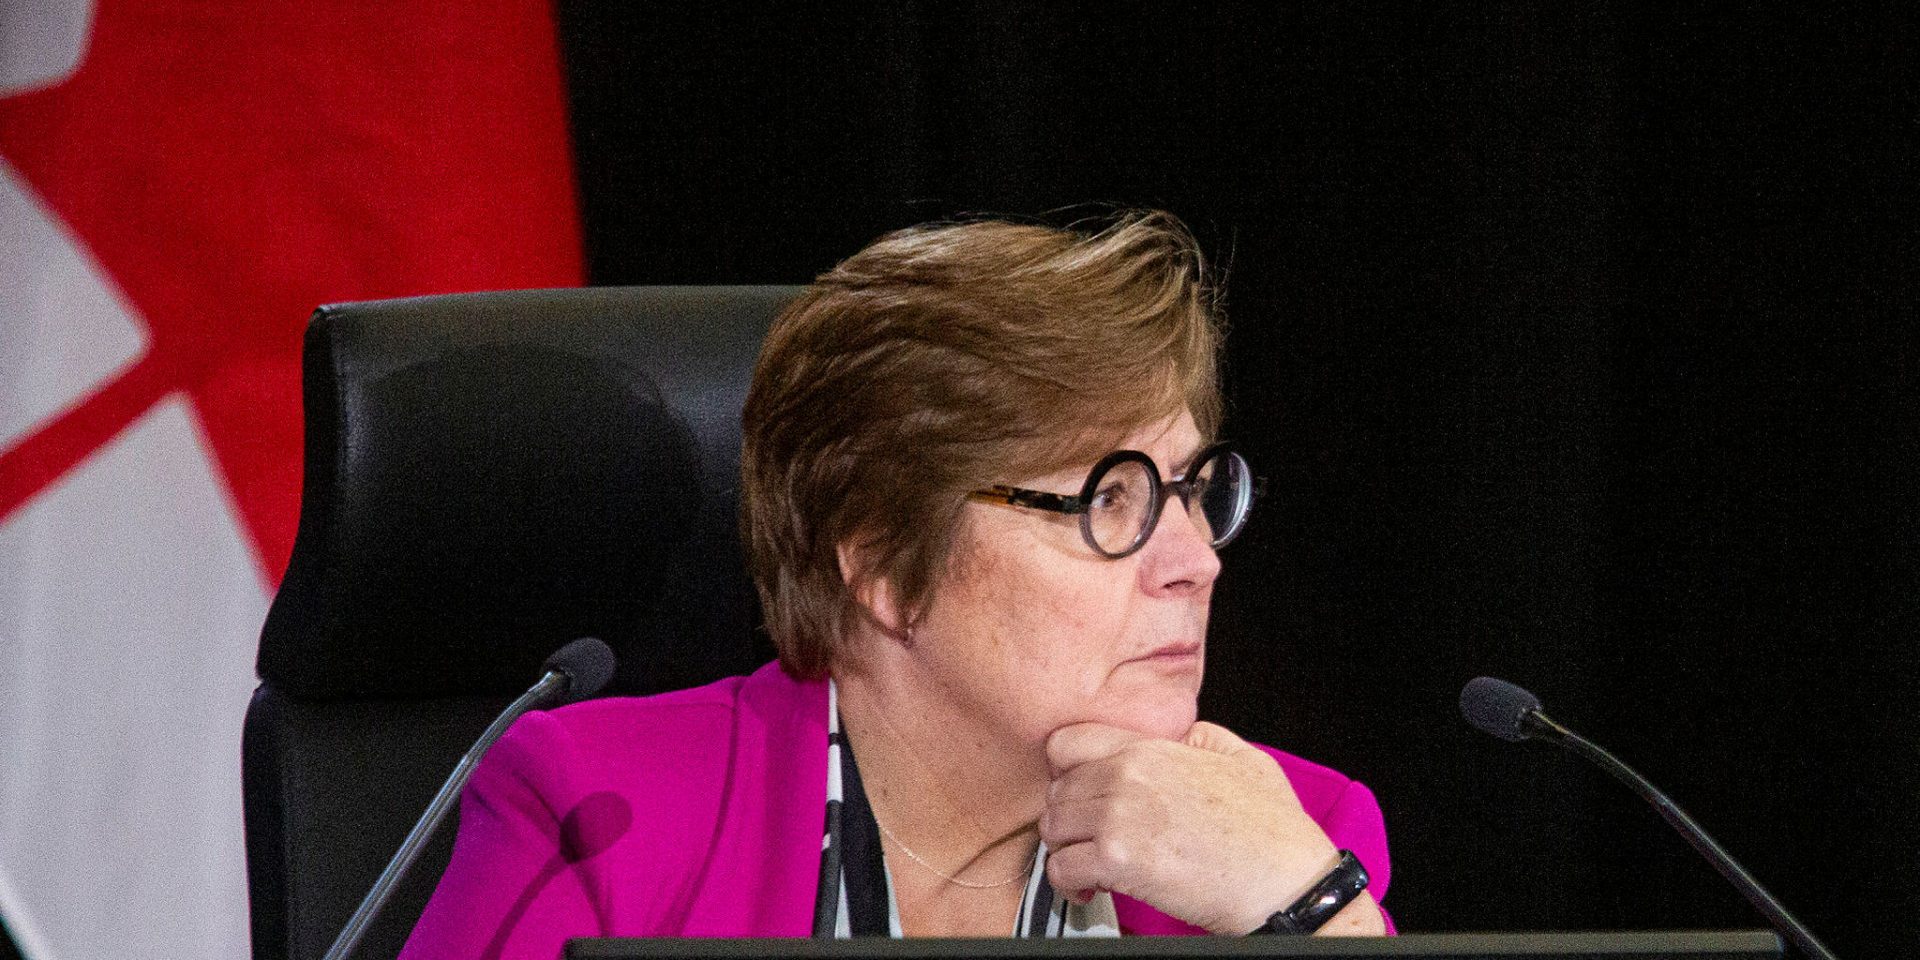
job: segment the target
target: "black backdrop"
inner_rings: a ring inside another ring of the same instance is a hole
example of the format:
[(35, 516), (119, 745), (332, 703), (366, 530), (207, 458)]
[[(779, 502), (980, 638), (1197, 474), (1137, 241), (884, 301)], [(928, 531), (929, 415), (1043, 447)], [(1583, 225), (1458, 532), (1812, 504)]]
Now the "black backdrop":
[(1620, 5), (1159, 8), (896, 3), (860, 12), (560, 3), (593, 283), (801, 283), (888, 228), (963, 211), (1041, 212), (1090, 201), (1167, 207), (1187, 219), (1229, 273), (1231, 435), (1246, 444), (1275, 489), (1219, 584), (1206, 716), (1365, 779), (1383, 800), (1396, 857), (1390, 907), (1410, 930), (1760, 926), (1761, 920), (1625, 789), (1544, 746), (1503, 744), (1464, 728), (1453, 703), (1461, 681), (1488, 672), (1531, 686), (1556, 716), (1615, 748), (1673, 794), (1845, 957), (1897, 955), (1920, 918), (1920, 650), (1920, 404), (1916, 404), (1916, 29), (1905, 14), (1769, 6), (1655, 14)]

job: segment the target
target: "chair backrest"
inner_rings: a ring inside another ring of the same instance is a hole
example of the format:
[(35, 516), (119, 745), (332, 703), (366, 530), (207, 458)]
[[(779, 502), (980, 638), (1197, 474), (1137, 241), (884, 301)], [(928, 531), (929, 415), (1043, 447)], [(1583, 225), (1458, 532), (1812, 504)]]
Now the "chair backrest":
[[(766, 328), (797, 287), (660, 287), (527, 291), (431, 297), (322, 307), (309, 324), (304, 358), (305, 475), (300, 523), (290, 563), (263, 630), (258, 665), (261, 682), (245, 722), (245, 805), (254, 957), (319, 958), (458, 758), (497, 710), (532, 683), (546, 654), (577, 635), (601, 636), (621, 658), (611, 692), (638, 693), (688, 686), (749, 669), (770, 658), (739, 552), (735, 526), (741, 405)], [(355, 956), (391, 956), (399, 949), (448, 859), (454, 830), (446, 829), (417, 865)]]

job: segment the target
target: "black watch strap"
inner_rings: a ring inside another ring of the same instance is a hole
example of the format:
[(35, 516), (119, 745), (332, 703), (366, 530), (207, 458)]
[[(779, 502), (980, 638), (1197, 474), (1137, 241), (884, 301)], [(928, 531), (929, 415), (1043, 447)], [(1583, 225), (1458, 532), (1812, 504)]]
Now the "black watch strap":
[(1369, 882), (1368, 874), (1356, 855), (1349, 850), (1341, 850), (1339, 862), (1329, 873), (1290, 906), (1271, 915), (1265, 924), (1255, 930), (1254, 934), (1312, 934), (1366, 889)]

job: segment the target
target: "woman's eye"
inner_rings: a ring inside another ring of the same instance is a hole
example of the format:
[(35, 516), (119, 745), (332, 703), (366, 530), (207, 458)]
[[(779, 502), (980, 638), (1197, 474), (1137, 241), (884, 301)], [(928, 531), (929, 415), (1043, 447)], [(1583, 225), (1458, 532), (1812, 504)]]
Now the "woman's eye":
[(1095, 492), (1090, 504), (1093, 509), (1104, 510), (1111, 510), (1124, 506), (1129, 498), (1129, 492), (1124, 484), (1110, 484), (1102, 487)]

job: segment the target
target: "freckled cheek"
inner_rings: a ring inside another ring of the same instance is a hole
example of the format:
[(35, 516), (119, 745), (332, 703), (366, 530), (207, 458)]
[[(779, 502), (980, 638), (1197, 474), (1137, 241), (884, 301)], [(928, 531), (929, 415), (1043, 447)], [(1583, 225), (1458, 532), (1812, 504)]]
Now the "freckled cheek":
[(1050, 661), (1058, 651), (1060, 637), (1071, 635), (1079, 628), (1072, 615), (1072, 605), (1064, 600), (1060, 592), (1046, 584), (1023, 580), (1007, 584), (995, 599), (1000, 614), (996, 640), (1010, 658), (1038, 665)]
[(1096, 685), (1110, 669), (1118, 647), (1124, 643), (1132, 580), (1114, 565), (1087, 559), (1049, 539), (1054, 531), (1023, 526), (1003, 530), (989, 521), (974, 529), (976, 537), (961, 578), (970, 603), (991, 623), (992, 656), (1020, 671), (1033, 671), (1065, 681), (1076, 689)]
[(1128, 598), (1098, 582), (1076, 584), (1057, 593), (1047, 609), (1055, 626), (1051, 632), (1055, 657), (1066, 662), (1064, 666), (1087, 677), (1089, 683), (1097, 684), (1102, 681), (1117, 659), (1126, 655), (1123, 649), (1127, 641)]

